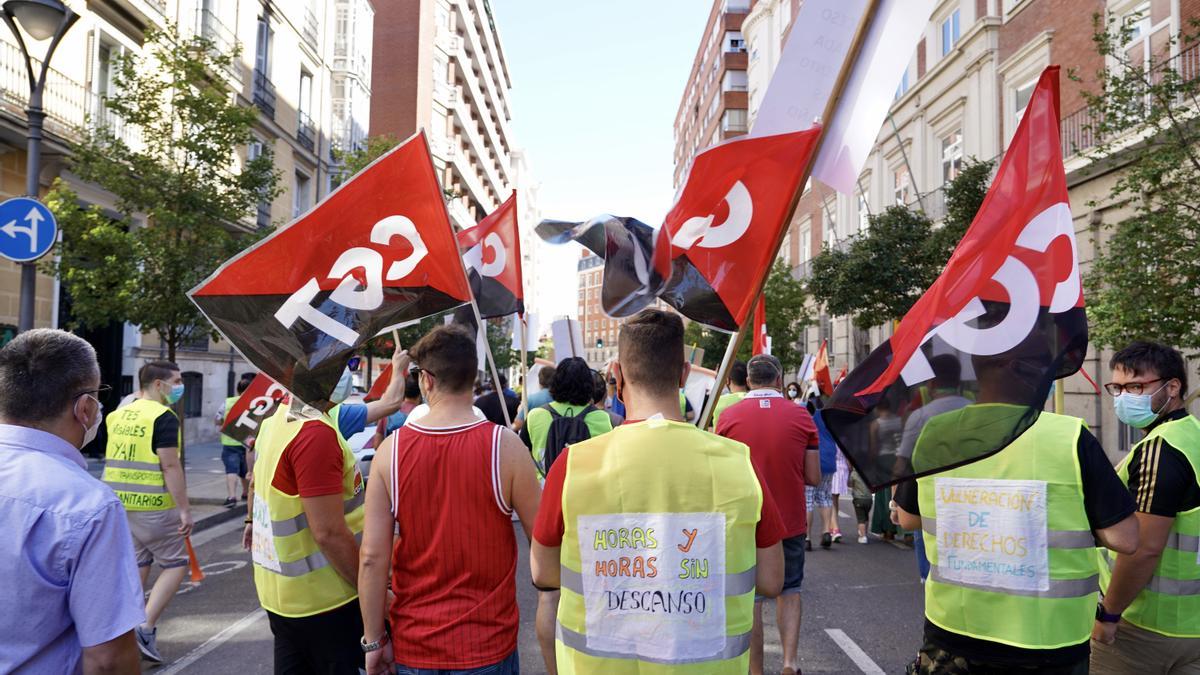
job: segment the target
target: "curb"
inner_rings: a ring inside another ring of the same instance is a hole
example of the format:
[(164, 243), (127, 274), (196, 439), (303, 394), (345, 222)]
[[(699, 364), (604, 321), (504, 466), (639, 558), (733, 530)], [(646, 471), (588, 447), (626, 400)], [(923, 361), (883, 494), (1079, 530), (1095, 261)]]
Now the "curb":
[(244, 517), (245, 509), (231, 508), (210, 515), (200, 519), (194, 523), (192, 532), (195, 533), (211, 528), (239, 517)]

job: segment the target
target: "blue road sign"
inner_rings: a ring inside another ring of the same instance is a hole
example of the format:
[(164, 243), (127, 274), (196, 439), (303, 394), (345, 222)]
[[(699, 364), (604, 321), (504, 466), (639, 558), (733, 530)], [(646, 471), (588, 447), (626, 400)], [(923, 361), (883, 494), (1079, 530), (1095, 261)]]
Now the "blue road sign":
[(38, 200), (27, 197), (16, 197), (0, 203), (0, 256), (16, 262), (27, 262), (35, 260), (46, 254), (53, 246), (57, 237), (57, 224), (53, 215), (47, 207)]

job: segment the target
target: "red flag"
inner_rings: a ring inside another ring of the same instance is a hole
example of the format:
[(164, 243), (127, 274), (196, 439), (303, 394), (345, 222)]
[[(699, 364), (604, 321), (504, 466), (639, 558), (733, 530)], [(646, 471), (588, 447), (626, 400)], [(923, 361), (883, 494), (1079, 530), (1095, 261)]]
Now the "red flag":
[(742, 138), (711, 147), (697, 156), (678, 198), (659, 231), (654, 249), (653, 266), (668, 282), (662, 297), (690, 318), (724, 330), (734, 330), (745, 323), (777, 251), (780, 235), (820, 134), (819, 126), (806, 131), (753, 138)]
[(388, 386), (390, 385), (392, 374), (392, 365), (389, 363), (375, 380), (371, 388), (365, 396), (363, 400), (369, 402), (381, 399)]
[(252, 363), (306, 403), (325, 410), (332, 405), (328, 398), (352, 352), (385, 328), (457, 307), (470, 300), (470, 292), (423, 131), (377, 160), (302, 217), (234, 257), (189, 294), (213, 325)]
[(814, 361), (813, 368), (813, 376), (818, 388), (820, 394), (826, 396), (832, 395), (834, 388), (832, 384), (827, 352), (827, 339), (822, 344)]
[(838, 376), (834, 379), (833, 386), (836, 388), (842, 381), (846, 377), (848, 372), (848, 368), (844, 365), (840, 371)]
[(283, 387), (264, 374), (259, 372), (235, 402), (226, 415), (221, 429), (221, 433), (247, 445), (249, 439), (255, 436), (262, 421), (274, 413), (278, 404), (288, 393)]
[(753, 343), (752, 351), (754, 355), (769, 353), (768, 346), (765, 307), (765, 299), (760, 299), (755, 308)]
[(482, 318), (492, 318), (524, 312), (521, 252), (518, 226), (516, 193), (514, 192), (504, 203), (475, 226), (457, 233), (457, 242), (464, 252), (463, 258), (468, 270), (468, 278)]
[[(999, 452), (1038, 420), (1054, 380), (1078, 371), (1088, 348), (1088, 333), (1074, 232), (1061, 153), (1057, 65), (1043, 71), (981, 208), (939, 277), (905, 316), (892, 337), (868, 356), (841, 384), (823, 415), (827, 426), (858, 471), (873, 488), (963, 465)], [(922, 429), (910, 462), (906, 457), (880, 459), (868, 443), (877, 405), (886, 401), (885, 415), (906, 411), (905, 431)], [(908, 403), (921, 401), (915, 410)]]

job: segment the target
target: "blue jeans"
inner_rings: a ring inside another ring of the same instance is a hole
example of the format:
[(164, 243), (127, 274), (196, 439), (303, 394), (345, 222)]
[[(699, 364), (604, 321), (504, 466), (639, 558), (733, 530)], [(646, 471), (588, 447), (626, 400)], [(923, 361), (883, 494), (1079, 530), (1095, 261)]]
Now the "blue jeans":
[(931, 566), (925, 552), (922, 532), (919, 528), (914, 534), (913, 543), (919, 573), (922, 580), (926, 579), (929, 574)]
[(395, 671), (396, 675), (519, 675), (520, 672), (518, 650), (514, 650), (508, 657), (497, 663), (477, 668), (461, 670), (445, 670), (412, 668), (396, 663)]

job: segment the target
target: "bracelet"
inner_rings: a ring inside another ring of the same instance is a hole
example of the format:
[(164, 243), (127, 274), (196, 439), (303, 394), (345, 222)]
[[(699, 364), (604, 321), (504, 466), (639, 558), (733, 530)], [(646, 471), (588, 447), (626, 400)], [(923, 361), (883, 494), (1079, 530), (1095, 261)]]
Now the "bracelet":
[(253, 521), (252, 517), (246, 517), (244, 520), (244, 524), (251, 524), (254, 522)]

